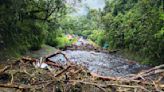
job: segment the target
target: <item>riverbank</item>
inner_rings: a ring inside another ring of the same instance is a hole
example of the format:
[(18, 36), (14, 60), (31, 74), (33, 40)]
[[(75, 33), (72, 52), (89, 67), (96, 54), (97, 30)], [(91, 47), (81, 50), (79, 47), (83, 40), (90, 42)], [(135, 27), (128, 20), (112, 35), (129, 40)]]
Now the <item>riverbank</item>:
[[(0, 91), (7, 92), (60, 92), (112, 92), (112, 91), (116, 92), (120, 92), (124, 91), (129, 92), (163, 92), (164, 90), (163, 82), (161, 82), (163, 77), (161, 74), (163, 74), (163, 69), (164, 65), (154, 67), (150, 69), (142, 71), (136, 74), (132, 74), (120, 76), (116, 77), (117, 76), (111, 77), (113, 76), (102, 76), (96, 73), (94, 73), (89, 70), (85, 67), (81, 65), (71, 62), (68, 61), (68, 63), (64, 65), (60, 64), (62, 63), (57, 63), (50, 60), (50, 57), (55, 57), (60, 54), (65, 55), (65, 54), (60, 51), (58, 51), (54, 53), (55, 54), (49, 56), (44, 59), (27, 58), (23, 58), (19, 60), (15, 61), (16, 62), (5, 67), (0, 69)], [(43, 68), (42, 65), (43, 63), (48, 65), (47, 66)]]
[(37, 58), (44, 57), (44, 56), (52, 54), (58, 50), (59, 49), (57, 49), (54, 47), (47, 45), (43, 45), (41, 49), (34, 51), (29, 51), (23, 56), (28, 57)]
[[(74, 50), (65, 49), (63, 52), (53, 47), (45, 45), (39, 50), (35, 51), (30, 51), (26, 53), (23, 58), (20, 59), (11, 64), (7, 65), (4, 67), (0, 68), (2, 72), (0, 72), (0, 87), (3, 86), (0, 89), (6, 90), (4, 87), (8, 88), (7, 91), (15, 92), (22, 89), (28, 92), (33, 92), (33, 90), (40, 92), (40, 91), (47, 92), (51, 90), (63, 92), (74, 92), (84, 92), (82, 91), (89, 92), (106, 92), (114, 90), (119, 92), (119, 90), (128, 90), (125, 92), (132, 92), (136, 90), (139, 92), (145, 92), (154, 90), (163, 90), (161, 82), (162, 78), (158, 83), (160, 89), (156, 89), (155, 86), (149, 79), (156, 81), (156, 79), (160, 78), (163, 71), (159, 71), (164, 66), (159, 66), (149, 69), (146, 67), (128, 59), (120, 55), (117, 51), (113, 53), (107, 53), (103, 51), (104, 49), (94, 47), (93, 44), (88, 43), (88, 41), (80, 38), (77, 42), (71, 45)], [(145, 86), (139, 87), (142, 85), (139, 83), (146, 84)]]
[[(126, 50), (128, 49), (124, 49), (119, 51), (116, 53), (124, 57), (125, 58), (126, 58), (134, 62), (136, 62), (143, 65), (152, 66), (152, 67), (157, 65), (161, 65), (156, 62), (154, 62), (148, 58), (144, 56), (142, 56), (138, 53), (132, 51)], [(150, 64), (150, 62), (151, 62), (151, 63)]]

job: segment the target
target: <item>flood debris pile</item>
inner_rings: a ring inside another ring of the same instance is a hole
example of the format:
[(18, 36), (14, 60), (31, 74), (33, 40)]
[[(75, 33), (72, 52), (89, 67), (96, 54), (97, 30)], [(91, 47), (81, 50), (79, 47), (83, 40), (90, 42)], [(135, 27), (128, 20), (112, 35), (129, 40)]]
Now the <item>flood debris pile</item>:
[[(71, 45), (72, 46), (65, 46), (64, 50), (63, 48), (64, 51), (68, 50), (77, 51), (75, 50), (88, 51), (93, 51), (97, 52), (110, 53), (117, 53), (115, 52), (119, 51), (119, 49), (113, 50), (108, 50), (104, 48), (98, 47), (100, 46), (95, 46), (95, 45), (88, 42), (89, 43), (79, 41), (77, 42), (76, 43)], [(84, 41), (85, 41), (85, 40), (84, 39)]]
[(164, 91), (164, 65), (157, 66), (153, 68), (143, 71), (137, 74), (126, 75), (122, 77), (109, 77), (101, 76), (97, 74), (90, 72), (85, 67), (69, 62), (68, 58), (66, 56), (64, 57), (68, 59), (68, 63), (64, 65), (59, 64), (59, 63), (52, 62), (48, 59), (52, 56), (59, 55), (57, 54), (61, 54), (65, 55), (61, 52), (58, 52), (54, 54), (46, 57), (45, 58), (35, 59), (25, 57), (17, 61), (16, 61), (10, 65), (3, 67), (0, 71), (0, 90), (8, 90), (2, 92), (159, 92)]
[(92, 51), (96, 51), (99, 52), (104, 50), (99, 46), (92, 42), (87, 39), (82, 38), (84, 37), (79, 37), (76, 42), (73, 43), (69, 46), (65, 46), (64, 50), (63, 48), (64, 52), (66, 50), (81, 50)]
[(102, 49), (100, 47), (96, 47), (92, 44), (87, 44), (89, 43), (86, 44), (82, 43), (79, 45), (78, 46), (77, 43), (81, 43), (79, 42), (78, 42), (75, 44), (70, 45), (72, 46), (67, 46), (63, 49), (66, 50), (83, 50), (94, 51), (92, 50), (96, 51), (100, 51)]

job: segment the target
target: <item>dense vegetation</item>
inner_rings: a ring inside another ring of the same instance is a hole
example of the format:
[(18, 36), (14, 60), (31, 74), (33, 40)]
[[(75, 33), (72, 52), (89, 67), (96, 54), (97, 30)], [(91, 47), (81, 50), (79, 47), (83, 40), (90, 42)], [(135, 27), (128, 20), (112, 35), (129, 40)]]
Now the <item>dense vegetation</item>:
[(59, 27), (59, 22), (58, 22), (66, 13), (66, 8), (65, 1), (61, 0), (0, 0), (0, 48), (1, 53), (0, 54), (1, 58), (5, 56), (7, 57), (22, 53), (22, 54), (26, 52), (28, 50), (36, 50), (40, 48), (45, 41), (50, 39), (46, 39), (49, 34), (54, 34), (54, 39), (56, 34)]
[(106, 38), (105, 40), (104, 35), (105, 30), (104, 29), (104, 25), (102, 23), (102, 14), (100, 10), (90, 9), (89, 8), (88, 14), (83, 16), (67, 16), (62, 20), (60, 24), (61, 24), (62, 31), (67, 34), (73, 34), (77, 35), (82, 36), (85, 38), (86, 38), (90, 39), (98, 44), (103, 47), (103, 46), (106, 41), (105, 42)]
[(119, 49), (127, 51), (133, 54), (138, 56), (143, 63), (153, 64), (159, 64), (163, 63), (164, 57), (164, 11), (163, 0), (106, 0), (106, 7), (102, 10), (89, 9), (88, 14), (83, 16), (73, 16), (67, 15), (71, 10), (66, 3), (66, 0), (1, 0), (0, 3), (0, 49), (1, 51), (0, 56), (3, 57), (5, 52), (7, 57), (14, 54), (22, 54), (28, 50), (35, 50), (41, 48), (42, 44), (47, 44), (52, 46), (61, 48), (66, 45), (70, 45), (71, 43), (65, 36), (65, 34), (75, 34), (90, 39), (95, 42), (99, 45), (105, 48), (110, 49)]
[(106, 0), (106, 5), (103, 11), (90, 9), (89, 10), (88, 14), (85, 16), (81, 16), (77, 18), (65, 18), (68, 19), (64, 21), (64, 28), (70, 31), (66, 31), (68, 32), (84, 36), (84, 37), (92, 40), (101, 46), (105, 48), (112, 49), (121, 49), (129, 53), (130, 54), (134, 54), (133, 58), (135, 58), (143, 63), (147, 64), (151, 64), (153, 65), (163, 63), (164, 57), (164, 18), (163, 1), (161, 0)]
[[(108, 1), (106, 2), (106, 6), (103, 13), (103, 21), (109, 42), (110, 47), (113, 48), (118, 48), (127, 49), (136, 53), (140, 55), (144, 58), (148, 58), (148, 60), (144, 63), (155, 64), (163, 63), (164, 57), (164, 20), (163, 22), (164, 16), (163, 4), (162, 0), (113, 0), (112, 2)], [(149, 61), (153, 61), (154, 62), (149, 62)]]

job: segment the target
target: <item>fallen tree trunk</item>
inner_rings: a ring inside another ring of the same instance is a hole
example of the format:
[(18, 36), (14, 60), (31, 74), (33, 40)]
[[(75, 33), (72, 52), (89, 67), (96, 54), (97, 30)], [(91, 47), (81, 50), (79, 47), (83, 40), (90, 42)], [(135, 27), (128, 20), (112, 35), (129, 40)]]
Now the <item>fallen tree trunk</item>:
[(58, 50), (60, 51), (57, 51), (53, 54), (49, 55), (45, 57), (46, 59), (46, 61), (52, 61), (48, 58), (54, 57), (59, 54), (63, 55), (65, 59), (69, 62), (70, 62), (70, 61), (67, 56), (63, 53), (61, 52), (63, 51)]

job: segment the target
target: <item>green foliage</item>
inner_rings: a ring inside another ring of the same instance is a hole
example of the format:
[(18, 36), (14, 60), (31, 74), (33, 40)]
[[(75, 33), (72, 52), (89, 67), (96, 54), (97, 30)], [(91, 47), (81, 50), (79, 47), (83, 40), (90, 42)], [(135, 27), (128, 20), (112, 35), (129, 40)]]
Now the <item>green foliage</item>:
[(161, 0), (124, 0), (110, 1), (110, 0), (105, 3), (107, 3), (103, 13), (103, 22), (105, 26), (106, 32), (108, 35), (108, 39), (110, 48), (118, 48), (127, 49), (131, 51), (135, 52), (142, 56), (143, 58), (147, 58), (151, 61), (149, 62), (146, 59), (146, 63), (151, 63), (154, 61), (153, 64), (158, 64), (163, 63), (164, 55), (163, 51), (162, 53), (164, 47), (163, 40), (164, 35), (163, 34), (163, 26), (164, 28), (163, 15), (162, 4)]
[(56, 31), (51, 32), (53, 33), (49, 33), (46, 39), (46, 44), (51, 46), (56, 47), (57, 45), (57, 40), (56, 39), (58, 35), (57, 35)]
[(99, 45), (103, 47), (103, 45), (104, 45), (106, 41), (105, 42), (106, 38), (105, 40), (105, 34), (103, 30), (92, 30), (90, 36), (89, 34), (88, 39), (90, 39)]
[(69, 41), (66, 37), (62, 36), (60, 37), (58, 37), (56, 38), (58, 46), (57, 44), (58, 49), (59, 48), (63, 48), (68, 41)]
[(89, 11), (87, 15), (83, 16), (67, 16), (63, 19), (60, 22), (62, 31), (66, 34), (73, 34), (77, 35), (82, 36), (85, 38), (86, 38), (90, 39), (98, 44), (98, 45), (103, 46), (106, 41), (105, 42), (106, 38), (105, 36), (104, 38), (104, 34), (102, 21), (101, 19), (102, 15), (100, 10), (90, 9), (89, 10)]
[(54, 47), (61, 49), (62, 49), (66, 46), (70, 46), (71, 45), (78, 40), (76, 39), (78, 38), (74, 38), (69, 40), (65, 34), (61, 33), (60, 35), (54, 32), (54, 33), (49, 34), (47, 38), (46, 44), (47, 44)]
[(98, 30), (103, 28), (103, 26), (101, 22), (101, 12), (97, 10), (91, 9), (90, 9), (88, 14), (85, 16), (67, 16), (60, 21), (61, 27), (61, 28), (65, 34), (72, 33), (70, 34), (82, 35), (84, 36), (85, 34), (85, 36), (89, 33), (85, 33), (82, 31), (89, 32), (84, 30), (91, 30), (89, 31), (94, 30)]
[(36, 50), (40, 48), (41, 48), (42, 44), (44, 44), (47, 33), (49, 33), (58, 28), (59, 22), (58, 22), (61, 17), (66, 14), (66, 11), (65, 2), (60, 0), (1, 0), (0, 3), (0, 50), (0, 57), (4, 57), (5, 56), (4, 52), (9, 55), (12, 56), (15, 54), (22, 54), (26, 52), (26, 50)]
[(105, 48), (109, 47), (109, 49), (125, 49), (131, 52), (142, 56), (143, 63), (159, 64), (163, 63), (164, 57), (164, 16), (163, 9), (162, 0), (106, 0), (106, 5), (103, 11), (93, 9), (89, 9), (88, 15), (84, 16), (64, 16), (68, 12), (68, 5), (66, 5), (65, 0), (0, 0), (0, 57), (3, 57), (5, 53), (12, 56), (14, 54), (23, 54), (27, 50), (36, 50), (40, 48), (45, 43), (52, 46), (60, 48), (70, 45), (78, 39), (67, 40), (69, 39), (63, 34), (73, 34), (81, 36), (90, 39), (99, 45)]

